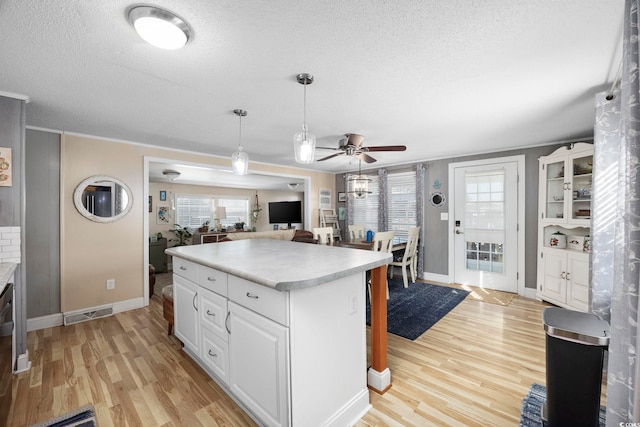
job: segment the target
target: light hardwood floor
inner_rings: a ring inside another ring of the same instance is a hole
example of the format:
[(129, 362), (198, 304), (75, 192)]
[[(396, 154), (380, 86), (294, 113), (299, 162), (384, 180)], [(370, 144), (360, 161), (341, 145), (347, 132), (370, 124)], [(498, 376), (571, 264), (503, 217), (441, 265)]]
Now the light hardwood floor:
[[(160, 298), (153, 297), (148, 307), (85, 323), (30, 332), (27, 339), (33, 369), (16, 376), (14, 383), (14, 402), (8, 426), (25, 426), (65, 413), (90, 403), (95, 405), (99, 426), (247, 426), (255, 424), (182, 350), (175, 337), (167, 337)], [(508, 307), (466, 299), (432, 328), (414, 342), (389, 334), (389, 364), (392, 374), (392, 388), (382, 396), (370, 391), (372, 408), (356, 426), (518, 426), (522, 399), (533, 382), (544, 384), (545, 354), (545, 335), (541, 320), (542, 303), (516, 296)]]

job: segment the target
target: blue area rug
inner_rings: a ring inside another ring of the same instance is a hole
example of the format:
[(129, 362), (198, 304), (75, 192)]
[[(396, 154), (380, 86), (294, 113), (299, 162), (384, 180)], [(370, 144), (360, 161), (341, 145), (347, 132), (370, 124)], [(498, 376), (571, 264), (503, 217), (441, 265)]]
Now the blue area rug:
[[(461, 302), (469, 293), (468, 291), (418, 282), (409, 284), (409, 288), (404, 288), (402, 277), (389, 279), (389, 297), (387, 304), (388, 332), (411, 340), (415, 340)], [(367, 324), (370, 324), (370, 308), (368, 295), (366, 308)]]
[(72, 412), (31, 426), (32, 427), (97, 427), (94, 409), (92, 405), (88, 405), (78, 409), (78, 410)]
[[(546, 400), (546, 388), (539, 384), (534, 383), (530, 388), (529, 392), (523, 400), (520, 424), (521, 427), (539, 427), (543, 426), (541, 419), (541, 409)], [(606, 408), (602, 405), (599, 416), (600, 426), (605, 426), (606, 422)]]

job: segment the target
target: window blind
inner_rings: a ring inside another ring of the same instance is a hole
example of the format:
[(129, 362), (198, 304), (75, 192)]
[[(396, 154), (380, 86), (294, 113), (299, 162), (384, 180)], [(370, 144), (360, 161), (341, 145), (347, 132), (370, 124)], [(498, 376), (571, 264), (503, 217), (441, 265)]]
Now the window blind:
[(366, 176), (372, 180), (369, 184), (369, 191), (371, 191), (367, 198), (361, 199), (352, 199), (349, 203), (353, 202), (353, 224), (364, 226), (365, 231), (370, 230), (377, 231), (378, 225), (378, 217), (379, 203), (378, 199), (379, 195), (379, 181), (377, 175), (368, 175)]
[(416, 209), (416, 174), (414, 170), (410, 172), (394, 173), (389, 173), (387, 177), (387, 202), (388, 209), (387, 218), (387, 231), (395, 231), (394, 238), (394, 243), (406, 242), (408, 238), (408, 228), (417, 226)]
[(249, 199), (245, 197), (221, 197), (217, 199), (217, 206), (226, 208), (226, 219), (221, 219), (220, 222), (223, 226), (231, 226), (238, 222), (243, 222), (249, 227)]
[(204, 222), (212, 220), (212, 213), (214, 209), (214, 198), (210, 195), (192, 195), (180, 194), (176, 196), (176, 223), (184, 227), (197, 228), (201, 227)]

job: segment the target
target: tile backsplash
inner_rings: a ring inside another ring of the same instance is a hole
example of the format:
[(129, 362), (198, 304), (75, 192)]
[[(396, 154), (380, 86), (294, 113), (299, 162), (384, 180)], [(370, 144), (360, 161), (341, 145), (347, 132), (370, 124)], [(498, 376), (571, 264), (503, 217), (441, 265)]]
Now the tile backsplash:
[(21, 259), (21, 235), (19, 226), (5, 226), (0, 228), (0, 262), (7, 262), (20, 263)]

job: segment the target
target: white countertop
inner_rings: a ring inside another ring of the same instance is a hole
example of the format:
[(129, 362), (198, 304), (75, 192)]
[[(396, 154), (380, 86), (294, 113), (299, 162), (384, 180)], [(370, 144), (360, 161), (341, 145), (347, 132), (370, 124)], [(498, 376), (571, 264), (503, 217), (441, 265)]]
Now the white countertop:
[(173, 247), (166, 250), (167, 254), (195, 262), (250, 281), (282, 291), (305, 288), (315, 286), (387, 264), (393, 259), (391, 254), (364, 250), (271, 239), (247, 239), (243, 240), (190, 246)]
[(17, 265), (16, 263), (0, 263), (0, 294), (3, 292), (6, 286), (10, 281), (12, 276), (16, 269)]

